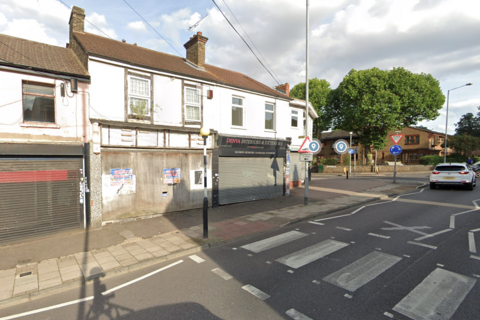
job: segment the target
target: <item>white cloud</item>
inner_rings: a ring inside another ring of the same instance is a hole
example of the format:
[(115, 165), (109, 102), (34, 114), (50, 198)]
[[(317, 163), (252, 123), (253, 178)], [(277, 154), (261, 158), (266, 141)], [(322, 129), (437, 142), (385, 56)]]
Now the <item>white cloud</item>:
[(128, 23), (127, 28), (134, 31), (144, 33), (148, 32), (146, 26), (143, 21), (136, 21)]
[(101, 15), (95, 12), (91, 14), (86, 16), (85, 27), (85, 31), (91, 33), (96, 34), (101, 36), (105, 36), (105, 34), (114, 39), (117, 39), (118, 37), (114, 29), (109, 27), (109, 24), (106, 19), (105, 15)]
[(1, 33), (12, 36), (34, 41), (45, 43), (53, 45), (60, 45), (57, 39), (48, 36), (46, 32), (43, 24), (39, 24), (36, 20), (30, 19), (15, 19), (6, 23), (7, 26)]
[(480, 99), (471, 99), (467, 100), (454, 103), (449, 105), (449, 110), (450, 108), (457, 109), (467, 109), (476, 110), (477, 107), (480, 106)]

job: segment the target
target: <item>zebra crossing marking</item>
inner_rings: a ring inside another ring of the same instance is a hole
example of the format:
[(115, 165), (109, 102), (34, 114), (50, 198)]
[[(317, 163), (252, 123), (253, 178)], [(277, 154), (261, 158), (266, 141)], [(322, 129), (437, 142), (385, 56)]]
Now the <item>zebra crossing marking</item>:
[(190, 259), (198, 263), (202, 263), (206, 261), (205, 260), (196, 255), (193, 255), (189, 256)]
[(359, 259), (347, 266), (323, 278), (323, 280), (349, 291), (354, 292), (362, 286), (378, 277), (381, 274), (390, 268), (403, 258), (376, 251), (374, 251), (369, 254)]
[(287, 311), (286, 310), (286, 314), (290, 317), (295, 320), (314, 320), (305, 315), (292, 308)]
[(437, 268), (432, 272), (392, 309), (414, 320), (434, 319), (439, 320), (446, 320), (450, 319), (466, 296), (476, 283), (475, 279), (452, 272), (439, 268)]
[(349, 244), (338, 241), (332, 240), (326, 240), (321, 242), (303, 249), (280, 258), (275, 260), (276, 261), (292, 268), (297, 269), (301, 267), (319, 259), (328, 255), (349, 245)]
[(224, 271), (219, 268), (218, 268), (210, 270), (225, 280), (229, 280), (233, 278), (231, 275)]
[(252, 252), (257, 253), (274, 248), (276, 247), (307, 236), (308, 234), (297, 231), (291, 231), (285, 233), (252, 243), (242, 246), (241, 248), (248, 250)]
[(248, 292), (260, 299), (263, 300), (265, 300), (269, 298), (271, 296), (251, 285), (246, 285), (241, 288)]

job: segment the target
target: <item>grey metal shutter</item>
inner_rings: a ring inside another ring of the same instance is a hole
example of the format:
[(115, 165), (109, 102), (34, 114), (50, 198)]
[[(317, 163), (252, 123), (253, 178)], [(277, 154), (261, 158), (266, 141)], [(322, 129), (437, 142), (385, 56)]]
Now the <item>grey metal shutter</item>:
[(12, 242), (31, 237), (54, 233), (67, 230), (83, 228), (83, 205), (79, 204), (80, 180), (80, 171), (83, 167), (83, 158), (0, 158), (0, 243)]
[(251, 158), (229, 157), (219, 157), (219, 204), (225, 204), (272, 198), (283, 195), (284, 183), (284, 179), (283, 175), (284, 169), (284, 158)]
[(290, 157), (290, 181), (301, 181), (302, 173), (302, 163), (300, 160), (300, 154), (295, 152), (291, 152)]

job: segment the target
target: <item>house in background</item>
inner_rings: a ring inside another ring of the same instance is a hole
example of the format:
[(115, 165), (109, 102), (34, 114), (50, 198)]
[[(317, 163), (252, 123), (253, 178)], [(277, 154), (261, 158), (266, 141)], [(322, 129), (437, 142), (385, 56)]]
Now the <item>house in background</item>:
[(267, 86), (243, 74), (214, 66), (205, 63), (207, 38), (200, 31), (185, 42), (186, 58), (162, 53), (122, 41), (117, 41), (84, 32), (85, 11), (73, 6), (70, 19), (70, 47), (93, 78), (90, 88), (90, 121), (93, 128), (92, 168), (90, 185), (92, 202), (92, 226), (98, 227), (109, 221), (201, 207), (203, 203), (203, 140), (198, 133), (203, 126), (210, 129), (211, 134), (207, 141), (208, 153), (208, 184), (210, 202), (212, 206), (282, 196), (285, 191), (285, 169), (290, 143), (298, 143), (302, 134), (302, 121), (308, 121), (311, 135), (313, 108), (305, 115), (305, 106), (278, 90)]
[[(438, 155), (443, 156), (444, 152), (442, 145), (446, 134), (430, 130), (413, 127), (406, 127), (399, 131), (404, 137), (400, 140), (398, 144), (402, 149), (401, 155), (397, 156), (397, 160), (405, 164), (418, 164), (421, 157), (428, 155)], [(334, 130), (334, 131), (322, 133), (322, 150), (319, 155), (319, 158), (335, 158), (341, 165), (344, 158), (334, 152), (333, 145), (339, 139), (345, 139), (350, 145), (350, 132), (342, 130)], [(394, 143), (390, 136), (396, 134), (396, 131), (392, 130), (386, 136), (387, 142), (386, 146), (377, 152), (377, 163), (382, 164), (385, 162), (394, 161), (395, 157), (389, 152), (390, 148)], [(367, 158), (367, 146), (362, 145), (361, 141), (361, 137), (354, 133), (352, 134), (352, 147), (358, 147), (357, 164), (369, 164)], [(375, 150), (371, 146), (372, 160), (375, 160)], [(448, 148), (448, 155), (452, 152), (452, 148)]]
[[(403, 164), (418, 164), (420, 157), (430, 155), (437, 155), (444, 156), (444, 148), (442, 147), (445, 137), (445, 133), (442, 133), (430, 130), (413, 127), (405, 127), (399, 133), (405, 135), (398, 144), (402, 149), (402, 155), (397, 156), (397, 160), (402, 161)], [(385, 161), (394, 161), (394, 157), (389, 151), (390, 147), (394, 145), (393, 141), (389, 138), (390, 135), (394, 135), (396, 131), (390, 131), (388, 134), (388, 141), (387, 146), (378, 152), (378, 159)], [(448, 154), (452, 153), (452, 149), (448, 148)]]
[(0, 244), (9, 243), (32, 237), (70, 230), (86, 228), (88, 215), (83, 182), (88, 165), (87, 144), (90, 138), (87, 104), (90, 78), (89, 74), (71, 50), (0, 34), (0, 217)]

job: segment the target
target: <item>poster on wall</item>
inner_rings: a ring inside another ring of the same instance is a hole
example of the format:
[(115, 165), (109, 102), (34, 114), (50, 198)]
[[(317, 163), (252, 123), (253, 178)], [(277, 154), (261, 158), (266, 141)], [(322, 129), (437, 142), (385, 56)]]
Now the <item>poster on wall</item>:
[(163, 180), (164, 184), (173, 184), (180, 183), (181, 181), (181, 177), (180, 168), (171, 168), (169, 169), (163, 169)]
[(110, 169), (110, 175), (105, 175), (103, 181), (103, 191), (105, 196), (111, 193), (112, 195), (125, 194), (132, 194), (136, 192), (136, 182), (135, 175), (133, 175), (133, 169)]

